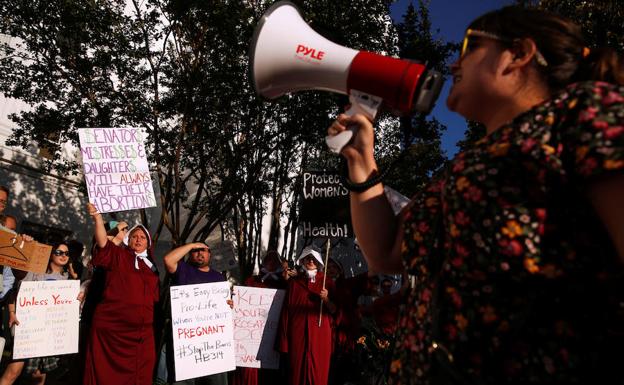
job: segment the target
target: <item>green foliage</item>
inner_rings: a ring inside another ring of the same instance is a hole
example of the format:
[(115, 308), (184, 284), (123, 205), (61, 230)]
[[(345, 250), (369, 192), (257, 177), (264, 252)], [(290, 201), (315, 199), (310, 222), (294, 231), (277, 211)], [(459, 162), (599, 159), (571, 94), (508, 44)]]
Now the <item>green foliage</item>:
[[(406, 153), (396, 164), (386, 179), (386, 183), (406, 195), (411, 196), (428, 181), (433, 173), (443, 165), (446, 159), (441, 148), (441, 135), (446, 127), (433, 118), (428, 118), (420, 114), (399, 119), (400, 128), (384, 135), (387, 141), (383, 144), (381, 154), (383, 158), (380, 163), (382, 168), (388, 167), (398, 156), (402, 149), (407, 148)], [(427, 62), (430, 67), (440, 72), (446, 77), (449, 73), (447, 62), (456, 49), (456, 44), (444, 42), (434, 37), (430, 22), (427, 2), (419, 1), (417, 9), (412, 3), (407, 8), (402, 21), (398, 26), (398, 38), (399, 54), (403, 58)]]
[[(345, 97), (325, 92), (301, 92), (269, 103), (256, 96), (248, 75), (248, 46), (257, 21), (272, 2), (225, 0), (213, 3), (200, 0), (51, 0), (7, 0), (0, 2), (0, 32), (12, 38), (0, 46), (0, 93), (28, 102), (32, 109), (12, 116), (13, 132), (8, 144), (26, 147), (34, 141), (46, 146), (54, 156), (47, 166), (61, 173), (78, 173), (82, 169), (79, 159), (62, 159), (58, 147), (68, 141), (78, 146), (77, 127), (139, 126), (147, 128), (149, 159), (160, 188), (162, 213), (158, 221), (156, 238), (164, 231), (170, 233), (174, 245), (205, 238), (217, 225), (236, 236), (241, 266), (248, 273), (261, 249), (262, 218), (268, 209), (264, 198), (273, 198), (274, 221), (287, 212), (293, 229), (296, 225), (297, 177), (302, 168), (337, 168), (339, 158), (328, 153), (323, 140), (328, 126), (346, 103)], [(301, 0), (295, 2), (310, 25), (331, 40), (350, 47), (411, 58), (426, 57), (436, 68), (444, 70), (450, 47), (432, 38), (425, 5), (413, 10), (397, 33), (388, 13), (389, 0)], [(411, 136), (411, 124), (420, 128), (415, 139), (409, 139), (414, 157), (409, 173), (397, 171), (396, 185), (416, 186), (441, 162), (439, 139), (440, 124), (418, 117), (405, 123), (388, 116), (380, 117), (379, 155), (390, 160)]]
[(354, 355), (356, 358), (356, 365), (359, 370), (358, 384), (366, 385), (370, 384), (379, 385), (387, 383), (388, 369), (391, 361), (395, 343), (394, 335), (387, 334), (381, 329), (371, 317), (363, 317), (361, 325), (360, 335), (355, 344)]
[(589, 47), (611, 47), (622, 53), (624, 50), (624, 22), (624, 8), (621, 1), (617, 0), (587, 1), (569, 0), (542, 0), (537, 3), (537, 7), (557, 13), (566, 17), (574, 21), (582, 27)]
[(473, 121), (467, 121), (467, 129), (465, 133), (464, 139), (463, 139), (457, 143), (458, 148), (460, 152), (464, 151), (471, 147), (475, 142), (482, 138), (486, 135), (486, 129), (484, 125)]
[[(59, 144), (70, 141), (77, 146), (76, 127), (143, 126), (148, 130), (149, 159), (160, 185), (162, 214), (156, 236), (165, 228), (172, 235), (174, 245), (192, 239), (202, 239), (232, 211), (242, 194), (262, 195), (269, 189), (263, 171), (281, 137), (275, 134), (281, 127), (264, 130), (277, 117), (280, 110), (265, 104), (257, 98), (248, 80), (248, 45), (254, 25), (254, 12), (239, 1), (206, 2), (166, 1), (155, 0), (144, 2), (119, 0), (91, 1), (31, 1), (7, 0), (0, 5), (1, 32), (12, 37), (11, 44), (1, 45), (0, 70), (5, 74), (0, 81), (0, 93), (29, 102), (33, 109), (11, 117), (15, 123), (9, 144), (27, 146), (33, 140), (50, 146), (55, 156), (48, 166), (60, 172), (78, 172), (81, 166), (76, 159), (61, 159), (58, 150)], [(299, 129), (293, 132), (294, 141), (300, 139)]]

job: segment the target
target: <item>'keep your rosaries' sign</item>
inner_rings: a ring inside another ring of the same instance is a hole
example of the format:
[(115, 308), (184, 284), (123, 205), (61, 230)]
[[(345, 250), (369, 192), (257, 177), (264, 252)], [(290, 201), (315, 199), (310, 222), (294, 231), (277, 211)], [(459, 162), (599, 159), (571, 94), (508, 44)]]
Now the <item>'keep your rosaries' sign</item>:
[(334, 171), (305, 171), (302, 176), (303, 180), (302, 202), (300, 218), (300, 224), (302, 228), (302, 233), (304, 238), (328, 237), (333, 238), (350, 238), (354, 236), (351, 224), (349, 200), (349, 191), (341, 183), (340, 176)]

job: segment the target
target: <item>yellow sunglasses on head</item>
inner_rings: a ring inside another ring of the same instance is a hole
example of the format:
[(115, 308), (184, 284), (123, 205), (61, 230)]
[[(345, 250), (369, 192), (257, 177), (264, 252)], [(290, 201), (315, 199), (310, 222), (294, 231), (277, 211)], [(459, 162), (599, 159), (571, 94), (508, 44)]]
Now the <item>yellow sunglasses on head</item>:
[[(460, 53), (460, 58), (463, 58), (468, 51), (469, 38), (475, 37), (486, 38), (503, 42), (511, 43), (512, 40), (505, 38), (493, 33), (477, 30), (467, 29), (462, 43), (462, 47)], [(541, 53), (536, 49), (535, 57), (538, 64), (545, 67), (549, 65)]]

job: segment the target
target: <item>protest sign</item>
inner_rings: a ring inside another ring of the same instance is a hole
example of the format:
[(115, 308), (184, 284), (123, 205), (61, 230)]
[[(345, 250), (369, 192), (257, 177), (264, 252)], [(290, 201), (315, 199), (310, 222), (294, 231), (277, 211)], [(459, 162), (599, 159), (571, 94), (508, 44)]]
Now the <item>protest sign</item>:
[(275, 340), (277, 334), (280, 314), (285, 294), (284, 290), (238, 286), (234, 286), (233, 300), (234, 304), (234, 339), (236, 346), (236, 366), (244, 367), (265, 368), (275, 369), (279, 368), (279, 353), (273, 349)]
[(83, 128), (78, 130), (85, 177), (90, 202), (95, 205), (100, 213), (123, 211), (157, 206), (144, 145), (145, 134), (142, 128)]
[(81, 283), (77, 280), (62, 280), (60, 281), (22, 281), (20, 287), (16, 304), (16, 316), (20, 324), (16, 326), (15, 331), (13, 354), (14, 359), (30, 358), (74, 353), (78, 353), (79, 303), (77, 299)]
[(210, 248), (211, 250), (210, 266), (214, 270), (221, 272), (233, 269), (238, 267), (234, 254), (235, 254), (234, 249), (232, 242), (228, 241), (224, 241)]
[(351, 224), (349, 198), (349, 191), (342, 185), (340, 176), (336, 172), (324, 171), (305, 171), (303, 177), (302, 203), (300, 217), (300, 223), (302, 227), (302, 234), (304, 238), (316, 238), (320, 237), (335, 238), (350, 238), (354, 236)]
[(205, 376), (235, 369), (235, 358), (233, 340), (232, 310), (226, 301), (230, 298), (230, 282), (217, 282), (212, 283), (176, 286), (170, 287), (174, 357), (176, 381)]
[(25, 271), (29, 271), (37, 273), (45, 273), (51, 252), (52, 246), (33, 241), (27, 242), (20, 236), (11, 231), (0, 229), (0, 265), (2, 265)]
[(341, 264), (345, 278), (349, 278), (368, 271), (368, 266), (363, 255), (353, 239), (349, 238), (342, 238), (337, 242), (333, 242), (331, 248), (331, 257)]

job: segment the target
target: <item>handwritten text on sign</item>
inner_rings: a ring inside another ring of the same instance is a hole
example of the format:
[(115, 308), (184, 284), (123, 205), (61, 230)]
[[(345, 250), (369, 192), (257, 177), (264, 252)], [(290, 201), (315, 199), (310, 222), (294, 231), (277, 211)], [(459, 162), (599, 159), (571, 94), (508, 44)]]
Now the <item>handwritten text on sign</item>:
[(77, 298), (80, 287), (79, 280), (63, 280), (59, 281), (22, 281), (18, 295), (16, 306), (16, 316), (20, 324), (16, 326), (13, 356), (16, 359), (66, 354), (78, 352), (79, 308), (79, 302)]
[(274, 369), (279, 368), (279, 353), (273, 349), (278, 327), (280, 313), (285, 294), (283, 290), (238, 286), (234, 286), (234, 338), (236, 345), (236, 365), (243, 367), (267, 368)]
[(80, 141), (86, 183), (90, 200), (102, 213), (130, 210), (157, 206), (144, 146), (145, 134), (141, 128), (83, 128), (78, 130)]
[(303, 173), (302, 205), (300, 215), (300, 224), (302, 228), (302, 234), (304, 238), (352, 238), (354, 233), (351, 224), (349, 197), (349, 191), (342, 185), (341, 178), (335, 171), (316, 171), (310, 170)]
[(233, 342), (233, 334), (232, 311), (227, 302), (230, 297), (230, 284), (226, 282), (176, 286), (170, 287), (174, 354), (176, 381), (199, 377), (229, 371), (235, 369), (235, 358)]

